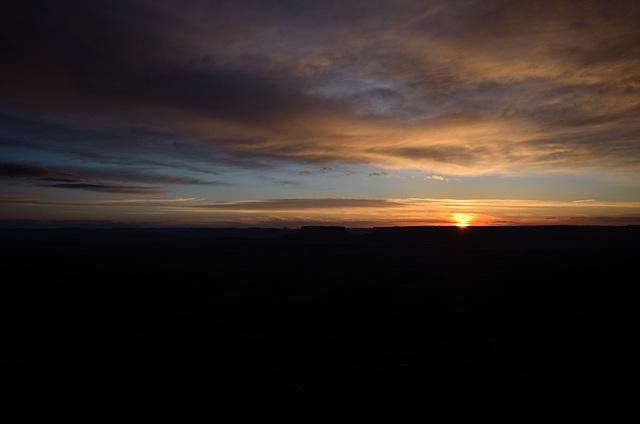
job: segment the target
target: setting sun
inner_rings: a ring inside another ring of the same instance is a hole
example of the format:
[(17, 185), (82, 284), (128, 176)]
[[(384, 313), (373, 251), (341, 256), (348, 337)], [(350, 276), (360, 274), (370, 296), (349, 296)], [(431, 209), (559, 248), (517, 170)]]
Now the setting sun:
[(461, 228), (467, 227), (472, 219), (472, 213), (453, 213), (451, 215), (456, 222), (456, 224), (455, 225)]

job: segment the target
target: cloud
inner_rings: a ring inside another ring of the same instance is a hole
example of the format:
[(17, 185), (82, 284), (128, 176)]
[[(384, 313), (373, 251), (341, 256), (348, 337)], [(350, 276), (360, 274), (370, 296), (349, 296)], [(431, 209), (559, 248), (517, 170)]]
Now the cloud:
[[(175, 207), (175, 204), (197, 202), (197, 199), (191, 198), (127, 198), (91, 200), (62, 201), (60, 200), (39, 200), (35, 198), (27, 196), (18, 196), (4, 195), (0, 197), (0, 205), (11, 206), (19, 206), (17, 205), (43, 207), (49, 206), (58, 207), (92, 207), (103, 208), (107, 207), (144, 208), (164, 208)], [(146, 195), (145, 192), (140, 194)]]
[[(104, 163), (153, 157), (163, 163), (177, 162), (196, 169), (214, 165), (258, 170), (290, 163), (319, 165), (328, 169), (339, 164), (395, 169), (409, 167), (450, 175), (517, 174), (528, 172), (561, 172), (588, 173), (595, 169), (636, 174), (640, 167), (640, 70), (640, 6), (634, 2), (564, 1), (519, 2), (491, 0), (458, 2), (382, 1), (269, 3), (249, 1), (198, 3), (119, 1), (95, 3), (32, 1), (28, 7), (18, 2), (5, 8), (0, 28), (3, 43), (3, 110), (14, 111), (6, 119), (15, 127), (1, 137), (8, 143)], [(31, 123), (17, 117), (47, 116), (49, 120), (33, 118)]]
[(380, 199), (340, 198), (300, 198), (298, 199), (278, 199), (264, 200), (244, 201), (194, 205), (191, 207), (212, 210), (257, 211), (291, 211), (304, 210), (356, 208), (385, 208), (402, 206), (402, 204), (394, 200)]
[(60, 188), (67, 189), (92, 191), (106, 193), (132, 194), (143, 195), (156, 195), (163, 194), (163, 191), (157, 187), (145, 187), (127, 186), (111, 185), (97, 184), (75, 183), (65, 183), (61, 184), (43, 185), (43, 187)]
[(0, 165), (0, 176), (13, 178), (18, 177), (43, 177), (49, 174), (49, 171), (45, 168), (41, 166), (13, 163), (2, 162)]
[(369, 173), (368, 177), (389, 177), (393, 174), (385, 172), (372, 172), (374, 173)]
[(460, 182), (460, 180), (456, 178), (449, 178), (438, 175), (432, 175), (424, 177), (424, 179), (436, 180), (437, 181), (451, 182), (453, 181)]
[[(204, 225), (213, 226), (226, 225), (259, 226), (285, 225), (292, 227), (303, 225), (383, 226), (404, 225), (455, 225), (463, 221), (470, 225), (547, 225), (551, 222), (558, 225), (574, 225), (578, 216), (582, 225), (619, 225), (636, 224), (640, 218), (640, 202), (585, 201), (549, 201), (518, 199), (458, 199), (436, 198), (297, 198), (218, 202), (200, 198), (147, 197), (149, 193), (144, 191), (139, 193), (124, 192), (146, 197), (66, 201), (60, 200), (44, 200), (33, 196), (4, 194), (0, 198), (0, 203), (4, 208), (18, 211), (12, 218), (39, 218), (49, 210), (62, 212), (58, 214), (51, 213), (52, 219), (66, 219), (65, 210), (109, 212), (106, 216), (112, 216), (113, 211), (118, 211), (130, 221), (135, 219), (155, 225)], [(117, 195), (122, 194), (117, 187), (106, 194)], [(91, 212), (82, 212), (87, 215), (75, 215), (80, 219), (91, 216)]]
[(289, 180), (281, 180), (274, 178), (272, 178), (270, 179), (271, 183), (281, 185), (283, 186), (288, 185), (295, 185), (299, 184), (295, 181)]
[(127, 167), (102, 167), (82, 168), (74, 170), (74, 175), (85, 180), (100, 180), (160, 184), (175, 184), (198, 185), (219, 185), (225, 183), (213, 180), (206, 180), (173, 173), (169, 174), (161, 173), (138, 169), (134, 167), (129, 166)]
[(51, 170), (43, 166), (27, 164), (6, 162), (2, 162), (0, 165), (0, 177), (19, 178), (36, 179), (39, 181), (62, 182), (72, 183), (73, 182), (78, 182), (79, 180), (72, 178), (72, 175), (68, 173)]
[[(159, 194), (165, 191), (157, 187), (147, 187), (127, 185), (119, 185), (105, 182), (147, 183), (172, 185), (177, 184), (206, 185), (216, 185), (225, 184), (218, 181), (213, 181), (173, 174), (161, 174), (128, 167), (117, 167), (69, 168), (56, 169), (42, 166), (17, 163), (3, 162), (0, 166), (0, 176), (26, 179), (27, 184), (44, 187), (76, 189), (107, 193), (114, 192), (126, 194)], [(42, 182), (56, 182), (61, 184), (42, 184)]]

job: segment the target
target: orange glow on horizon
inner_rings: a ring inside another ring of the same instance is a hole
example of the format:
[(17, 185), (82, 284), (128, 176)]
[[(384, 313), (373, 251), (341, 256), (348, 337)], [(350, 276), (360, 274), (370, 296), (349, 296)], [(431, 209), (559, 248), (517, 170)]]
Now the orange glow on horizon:
[(457, 222), (454, 224), (460, 228), (464, 228), (467, 227), (472, 220), (473, 218), (473, 214), (471, 213), (454, 213), (450, 215), (452, 216), (452, 218)]

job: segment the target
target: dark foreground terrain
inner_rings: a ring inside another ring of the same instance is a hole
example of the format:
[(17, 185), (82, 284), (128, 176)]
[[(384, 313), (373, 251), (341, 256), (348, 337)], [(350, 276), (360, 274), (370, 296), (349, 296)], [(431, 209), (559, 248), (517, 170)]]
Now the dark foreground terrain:
[(163, 417), (178, 422), (343, 422), (371, 422), (376, 418), (392, 422), (506, 422), (587, 423), (640, 422), (640, 378), (638, 338), (640, 283), (637, 270), (640, 247), (640, 227), (377, 228), (367, 235), (341, 229), (308, 227), (301, 230), (218, 229), (0, 230), (0, 250), (3, 266), (0, 376), (9, 393), (3, 397), (3, 412), (18, 412), (22, 421), (143, 422)]

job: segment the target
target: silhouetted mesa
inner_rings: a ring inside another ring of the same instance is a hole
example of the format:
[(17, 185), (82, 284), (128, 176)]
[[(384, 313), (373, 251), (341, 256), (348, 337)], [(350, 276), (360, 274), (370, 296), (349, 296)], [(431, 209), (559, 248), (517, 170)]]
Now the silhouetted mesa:
[(298, 235), (298, 236), (302, 238), (319, 239), (325, 240), (334, 239), (340, 239), (350, 237), (350, 235), (347, 231), (345, 227), (339, 226), (302, 226)]

